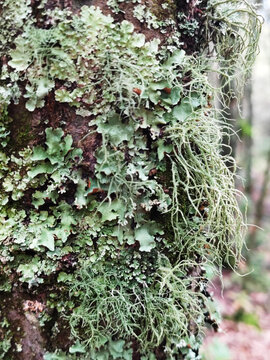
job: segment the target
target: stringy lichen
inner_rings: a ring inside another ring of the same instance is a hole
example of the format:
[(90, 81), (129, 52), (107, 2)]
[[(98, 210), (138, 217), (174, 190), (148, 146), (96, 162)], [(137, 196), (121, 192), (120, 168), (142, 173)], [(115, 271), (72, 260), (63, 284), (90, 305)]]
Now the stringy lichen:
[[(224, 261), (239, 261), (245, 225), (237, 203), (238, 192), (234, 188), (234, 175), (226, 166), (226, 158), (219, 153), (224, 126), (221, 115), (213, 106), (213, 95), (225, 101), (222, 88), (217, 89), (208, 81), (208, 73), (215, 63), (216, 72), (222, 75), (226, 85), (248, 75), (256, 51), (260, 23), (253, 8), (244, 0), (224, 1), (210, 0), (204, 10), (205, 29), (201, 34), (201, 53), (189, 55), (180, 49), (182, 33), (199, 34), (199, 23), (178, 26), (176, 18), (173, 33), (161, 47), (158, 38), (146, 42), (144, 34), (135, 32), (133, 24), (127, 21), (115, 22), (112, 16), (103, 14), (97, 6), (83, 6), (75, 16), (70, 10), (45, 11), (49, 27), (37, 27), (31, 16), (30, 2), (18, 1), (20, 11), (15, 9), (15, 1), (1, 1), (2, 10), (0, 28), (10, 28), (12, 19), (8, 15), (14, 11), (19, 17), (18, 28), (10, 33), (0, 49), (5, 58), (2, 62), (0, 94), (1, 113), (0, 128), (1, 149), (0, 158), (1, 207), (0, 214), (2, 225), (0, 232), (2, 290), (6, 290), (7, 278), (14, 273), (15, 283), (27, 283), (30, 289), (43, 285), (52, 290), (46, 303), (68, 321), (75, 344), (69, 348), (69, 355), (60, 349), (49, 349), (44, 359), (132, 359), (134, 341), (143, 360), (158, 359), (160, 350), (170, 360), (181, 354), (186, 359), (199, 359), (198, 348), (206, 321), (215, 317), (206, 289), (205, 269), (217, 267), (219, 271)], [(95, 133), (102, 137), (102, 144), (95, 152), (96, 162), (94, 176), (82, 166), (82, 149), (74, 149), (72, 134), (65, 134), (65, 123), (56, 128), (47, 127), (44, 135), (45, 143), (34, 148), (26, 147), (16, 152), (8, 145), (12, 120), (8, 114), (9, 105), (26, 98), (25, 107), (30, 113), (46, 105), (46, 97), (54, 91), (55, 101), (74, 107), (78, 116), (91, 116), (88, 137)], [(158, 28), (164, 25), (156, 16), (144, 11), (144, 5), (138, 3), (134, 9), (134, 16), (151, 27)], [(56, 301), (54, 288), (56, 279), (63, 296)], [(109, 5), (118, 13), (118, 1), (110, 1)], [(188, 21), (180, 12), (178, 19)], [(58, 332), (56, 323), (53, 331)]]

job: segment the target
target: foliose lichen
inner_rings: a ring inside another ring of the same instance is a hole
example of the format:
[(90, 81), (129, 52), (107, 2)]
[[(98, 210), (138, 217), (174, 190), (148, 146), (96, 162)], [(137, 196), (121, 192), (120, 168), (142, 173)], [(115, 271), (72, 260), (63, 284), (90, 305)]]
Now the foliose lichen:
[[(232, 257), (239, 261), (245, 225), (236, 200), (238, 193), (234, 188), (234, 175), (226, 166), (226, 158), (220, 154), (222, 131), (221, 121), (211, 99), (216, 91), (206, 76), (213, 62), (221, 64), (218, 70), (229, 83), (236, 69), (248, 72), (256, 50), (257, 35), (253, 25), (260, 25), (254, 9), (244, 1), (222, 2), (211, 0), (203, 10), (203, 22), (182, 13), (166, 22), (142, 2), (134, 2), (134, 17), (151, 28), (163, 31), (170, 25), (171, 33), (161, 45), (159, 36), (148, 41), (143, 33), (137, 32), (132, 22), (125, 20), (117, 22), (112, 15), (105, 15), (98, 7), (84, 6), (75, 14), (69, 9), (48, 11), (44, 1), (39, 8), (49, 25), (37, 26), (29, 2), (19, 2), (17, 27), (13, 27), (10, 15), (15, 9), (15, 1), (3, 1), (0, 28), (13, 29), (0, 49), (3, 54), (0, 91), (1, 109), (0, 129), (1, 149), (0, 155), (1, 217), (0, 242), (3, 280), (12, 276), (13, 285), (27, 284), (30, 290), (45, 288), (49, 294), (46, 301), (47, 308), (54, 308), (58, 315), (53, 328), (55, 333), (61, 332), (59, 318), (67, 321), (73, 344), (68, 348), (48, 348), (44, 359), (132, 359), (134, 351), (143, 359), (176, 358), (199, 359), (198, 350), (205, 324), (215, 318), (206, 288), (207, 281), (203, 266), (221, 268), (224, 261)], [(66, 131), (64, 118), (59, 126), (45, 126), (44, 143), (14, 151), (9, 147), (10, 125), (9, 108), (24, 100), (26, 112), (35, 114), (39, 109), (46, 108), (49, 94), (54, 94), (54, 102), (74, 108), (78, 116), (89, 117), (89, 132), (85, 137), (95, 134), (102, 138), (102, 144), (95, 151), (96, 164), (94, 174), (83, 166), (83, 152)], [(200, 34), (201, 53), (189, 55), (180, 47), (184, 37)], [(120, 1), (108, 1), (114, 13), (120, 13)], [(9, 333), (6, 331), (5, 352), (9, 351)], [(48, 311), (41, 321), (52, 321)], [(201, 27), (207, 21), (207, 32), (202, 32)], [(55, 295), (60, 287), (62, 296)]]

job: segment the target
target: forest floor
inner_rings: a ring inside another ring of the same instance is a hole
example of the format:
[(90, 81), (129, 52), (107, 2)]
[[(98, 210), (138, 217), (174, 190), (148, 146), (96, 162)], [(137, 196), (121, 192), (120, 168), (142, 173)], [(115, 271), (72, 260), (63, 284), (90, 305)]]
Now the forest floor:
[(209, 330), (207, 334), (202, 352), (204, 360), (270, 360), (270, 292), (252, 292), (248, 293), (242, 289), (239, 284), (234, 284), (231, 280), (232, 274), (224, 274), (224, 289), (222, 295), (221, 287), (216, 280), (211, 290), (214, 292), (214, 297), (218, 304), (223, 317), (219, 332), (215, 333)]

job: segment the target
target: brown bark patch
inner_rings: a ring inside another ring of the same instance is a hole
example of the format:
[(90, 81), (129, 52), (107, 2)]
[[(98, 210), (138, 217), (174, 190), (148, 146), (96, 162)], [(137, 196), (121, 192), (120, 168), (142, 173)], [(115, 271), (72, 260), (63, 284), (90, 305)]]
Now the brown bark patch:
[[(11, 295), (1, 299), (1, 310), (9, 322), (13, 337), (12, 342), (12, 348), (8, 355), (8, 359), (21, 360), (42, 360), (45, 352), (45, 337), (40, 328), (37, 314), (31, 311), (23, 311), (23, 305), (26, 295), (18, 291), (14, 291)], [(21, 351), (18, 351), (16, 345), (21, 345)]]
[[(110, 15), (116, 20), (114, 21), (118, 23), (124, 20), (131, 22), (134, 26), (135, 32), (139, 32), (145, 34), (146, 41), (150, 41), (156, 38), (160, 38), (161, 44), (165, 43), (166, 39), (172, 34), (173, 29), (170, 26), (165, 33), (160, 31), (160, 29), (148, 29), (146, 22), (140, 22), (133, 14), (133, 10), (139, 3), (123, 2), (119, 3), (119, 7), (121, 12), (117, 14), (114, 13), (111, 8), (107, 5), (107, 1), (101, 0), (93, 0), (89, 5), (93, 5), (100, 8), (105, 15)], [(174, 17), (175, 6), (169, 8), (164, 10), (161, 5), (165, 2), (161, 0), (142, 0), (140, 5), (146, 5), (160, 20), (163, 19), (164, 20), (169, 17)], [(169, 3), (174, 3), (174, 1), (169, 1)], [(74, 1), (77, 3), (79, 1)]]
[(45, 129), (48, 127), (56, 128), (61, 127), (66, 135), (69, 134), (73, 137), (73, 147), (83, 149), (83, 160), (81, 164), (87, 171), (93, 173), (96, 161), (94, 155), (96, 150), (101, 144), (101, 135), (97, 133), (91, 123), (92, 116), (84, 117), (77, 115), (75, 109), (64, 103), (59, 103), (55, 101), (53, 92), (46, 99), (45, 107), (37, 109), (33, 112), (29, 112), (25, 107), (25, 102), (22, 98), (18, 105), (13, 104), (9, 106), (9, 112), (10, 116), (13, 120), (10, 126), (11, 133), (10, 138), (10, 150), (17, 152), (28, 146), (32, 147), (45, 142)]

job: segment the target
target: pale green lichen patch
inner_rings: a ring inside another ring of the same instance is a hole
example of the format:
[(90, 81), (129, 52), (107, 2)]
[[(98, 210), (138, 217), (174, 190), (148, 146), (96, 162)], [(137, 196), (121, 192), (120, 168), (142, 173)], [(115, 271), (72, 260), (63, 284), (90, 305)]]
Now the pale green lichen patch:
[[(102, 14), (99, 9), (83, 7), (80, 16), (74, 18), (73, 22), (66, 21), (49, 30), (39, 29), (28, 27), (23, 35), (16, 39), (16, 49), (10, 52), (11, 58), (9, 65), (22, 75), (27, 74), (28, 83), (24, 97), (28, 98), (26, 105), (27, 109), (31, 111), (44, 105), (44, 97), (54, 88), (56, 79), (65, 81), (62, 87), (56, 90), (55, 96), (57, 101), (66, 102), (73, 106), (84, 108), (95, 108), (96, 112), (110, 101), (119, 99), (119, 92), (121, 92), (123, 100), (125, 91), (128, 102), (136, 102), (136, 95), (132, 91), (134, 87), (143, 86), (142, 81), (153, 75), (153, 67), (158, 63), (156, 57), (158, 40), (146, 44), (144, 34), (133, 34), (133, 24), (124, 21), (118, 25), (113, 24), (113, 19)], [(118, 76), (122, 78), (121, 89), (117, 82)], [(74, 81), (78, 85), (74, 90), (70, 90)], [(95, 102), (101, 98), (103, 99), (98, 106)], [(79, 37), (83, 32), (87, 36)], [(106, 92), (102, 91), (102, 87), (106, 87)], [(65, 34), (69, 34), (68, 39)], [(115, 72), (117, 76), (112, 76)]]
[(162, 22), (159, 22), (157, 18), (151, 11), (151, 10), (146, 7), (146, 5), (137, 5), (134, 9), (133, 11), (134, 17), (138, 19), (140, 22), (145, 23), (146, 23), (149, 28), (158, 29), (162, 24)]
[(0, 332), (0, 359), (5, 359), (6, 356), (8, 352), (11, 347), (12, 335), (12, 333), (10, 329), (10, 325), (8, 321), (5, 317), (2, 316), (2, 312), (0, 310), (0, 323), (1, 327)]
[(120, 9), (119, 5), (122, 3), (127, 2), (128, 2), (136, 4), (137, 3), (141, 3), (141, 0), (108, 0), (107, 3), (110, 8), (111, 8), (114, 13), (124, 12)]
[(169, 2), (171, 1), (163, 2), (159, 1), (145, 2), (146, 3), (136, 5), (133, 10), (133, 14), (135, 18), (145, 25), (150, 29), (159, 29), (162, 33), (166, 33), (168, 27), (176, 28), (176, 6), (174, 2), (173, 3)]
[[(233, 174), (225, 165), (227, 158), (220, 155), (221, 123), (210, 99), (215, 90), (208, 81), (207, 73), (212, 61), (220, 61), (222, 72), (230, 61), (224, 45), (239, 26), (239, 38), (227, 74), (229, 80), (242, 59), (237, 63), (240, 48), (244, 51), (249, 65), (254, 52), (246, 37), (250, 30), (245, 31), (227, 9), (212, 0), (207, 9), (212, 31), (206, 37), (202, 36), (202, 54), (188, 57), (184, 50), (178, 49), (180, 32), (196, 35), (200, 25), (185, 18), (178, 34), (167, 38), (167, 46), (160, 47), (158, 37), (147, 42), (144, 34), (136, 32), (133, 24), (128, 21), (116, 22), (95, 6), (83, 6), (78, 14), (58, 9), (50, 12), (51, 26), (47, 28), (38, 27), (22, 15), (23, 26), (8, 49), (2, 48), (7, 58), (2, 68), (0, 93), (1, 105), (0, 136), (2, 144), (0, 155), (1, 217), (0, 241), (2, 269), (1, 274), (4, 279), (13, 274), (14, 282), (28, 284), (30, 289), (49, 288), (47, 304), (68, 321), (74, 343), (68, 353), (56, 348), (46, 354), (44, 359), (108, 359), (132, 359), (132, 346), (137, 345), (142, 360), (158, 359), (157, 348), (168, 360), (180, 356), (186, 359), (200, 359), (196, 354), (206, 320), (205, 314), (211, 307), (205, 291), (206, 281), (203, 271), (198, 271), (203, 265), (220, 267), (232, 256), (239, 261), (245, 225), (237, 203)], [(74, 148), (72, 134), (65, 134), (65, 118), (55, 127), (46, 127), (44, 134), (45, 143), (32, 148), (25, 146), (16, 152), (8, 143), (11, 130), (8, 109), (20, 96), (26, 99), (26, 108), (30, 114), (48, 106), (48, 95), (57, 102), (75, 108), (78, 115), (91, 117), (88, 136), (95, 134), (103, 139), (101, 146), (95, 150), (96, 163), (93, 172), (84, 167), (82, 150)], [(165, 30), (169, 23), (143, 4), (134, 2), (133, 16), (150, 28)], [(241, 0), (244, 9), (237, 14), (250, 25), (256, 19), (254, 11)], [(218, 56), (214, 58), (204, 52), (210, 36)], [(217, 34), (216, 20), (225, 14), (230, 22), (221, 22), (222, 32)], [(118, 13), (120, 1), (110, 1), (109, 5)], [(174, 5), (170, 1), (163, 4), (163, 11)], [(57, 321), (53, 331), (60, 332)], [(60, 288), (62, 296), (55, 295)], [(176, 21), (172, 26), (177, 29)]]
[(1, 45), (0, 50), (0, 56), (6, 56), (9, 49), (14, 39), (24, 26), (26, 21), (31, 21), (31, 8), (30, 6), (31, 0), (1, 0), (0, 3), (1, 10), (0, 17), (1, 15), (0, 24), (0, 41)]

